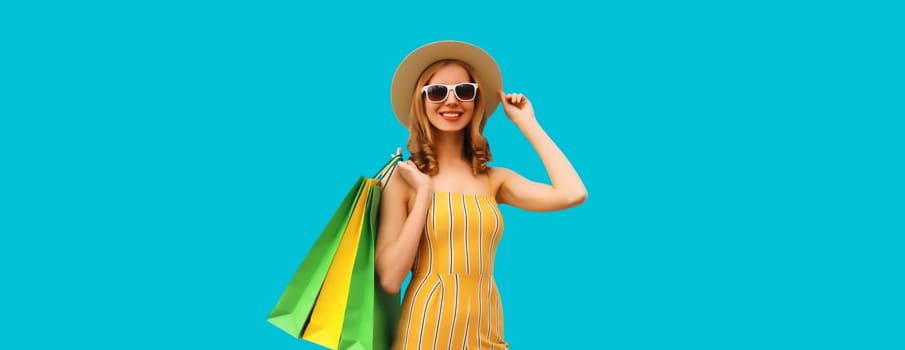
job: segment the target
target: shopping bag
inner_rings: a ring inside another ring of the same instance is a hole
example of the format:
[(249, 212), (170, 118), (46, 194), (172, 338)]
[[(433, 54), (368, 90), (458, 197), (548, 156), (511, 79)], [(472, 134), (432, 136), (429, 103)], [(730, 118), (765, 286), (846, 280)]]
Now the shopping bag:
[[(348, 347), (340, 345), (341, 336), (352, 330), (360, 331), (362, 326), (359, 316), (349, 321), (349, 314), (356, 315), (364, 311), (369, 314), (365, 328), (367, 332), (373, 333), (373, 302), (366, 304), (362, 303), (361, 292), (373, 301), (375, 291), (374, 286), (374, 267), (373, 236), (377, 232), (374, 220), (380, 203), (380, 187), (376, 185), (389, 174), (399, 157), (395, 156), (374, 178), (365, 179), (365, 186), (351, 216), (324, 282), (309, 323), (306, 327), (302, 338), (309, 341), (331, 349), (344, 349)], [(357, 266), (357, 279), (362, 280), (352, 290), (353, 274)], [(348, 308), (352, 291), (356, 294), (355, 305)], [(362, 339), (368, 343), (373, 343), (373, 335)], [(352, 337), (357, 340), (362, 337)], [(373, 348), (370, 344), (367, 349)]]
[[(386, 180), (401, 159), (401, 155), (396, 155), (372, 178), (360, 177), (307, 257), (293, 278), (268, 320), (277, 327), (292, 335), (332, 349), (338, 348), (345, 326), (349, 326), (347, 314), (355, 314), (361, 311), (361, 303), (356, 302), (350, 311), (347, 306), (351, 288), (357, 288), (361, 282), (352, 282), (358, 279), (367, 278), (362, 269), (370, 269), (370, 289), (366, 294), (374, 294), (373, 244), (376, 238), (376, 222), (382, 181)], [(394, 320), (380, 323), (395, 325), (395, 320), (398, 316), (399, 299), (384, 295), (377, 298), (388, 306), (377, 309), (381, 320), (390, 317)], [(384, 311), (396, 308), (395, 314)]]
[(365, 180), (362, 176), (355, 183), (317, 240), (312, 247), (295, 273), (267, 319), (271, 324), (299, 339), (304, 326), (307, 322), (339, 243), (343, 233), (346, 229), (354, 207), (365, 188)]
[(400, 309), (400, 302), (399, 297), (387, 293), (380, 287), (375, 278), (375, 248), (378, 223), (378, 206), (382, 192), (381, 187), (375, 186), (370, 191), (365, 211), (366, 222), (362, 229), (362, 236), (356, 258), (339, 347), (343, 350), (388, 350), (392, 344)]
[(375, 181), (371, 179), (366, 179), (364, 187), (356, 204), (342, 237), (322, 286), (309, 322), (301, 338), (333, 350), (338, 347), (344, 319), (352, 276), (352, 272), (360, 241), (368, 195), (372, 189)]

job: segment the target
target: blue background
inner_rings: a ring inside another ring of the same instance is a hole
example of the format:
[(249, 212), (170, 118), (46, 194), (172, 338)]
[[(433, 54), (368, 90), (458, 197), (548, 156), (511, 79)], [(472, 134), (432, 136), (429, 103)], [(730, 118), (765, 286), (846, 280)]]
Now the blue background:
[[(358, 175), (371, 175), (408, 136), (393, 118), (388, 85), (398, 62), (411, 50), (430, 41), (449, 39), (470, 41), (491, 52), (503, 69), (505, 89), (531, 97), (541, 124), (574, 163), (590, 192), (585, 205), (559, 213), (529, 213), (504, 206), (507, 228), (497, 256), (496, 276), (504, 301), (507, 339), (515, 349), (905, 349), (903, 294), (903, 95), (903, 8), (876, 2), (688, 2), (677, 4), (643, 1), (586, 6), (567, 2), (527, 3), (300, 4), (292, 2), (101, 2), (0, 4), (0, 268), (2, 280), (0, 348), (162, 348), (317, 349), (280, 331), (265, 320), (300, 261)], [(499, 110), (487, 127), (495, 162), (541, 182), (548, 180), (541, 163), (527, 141)]]

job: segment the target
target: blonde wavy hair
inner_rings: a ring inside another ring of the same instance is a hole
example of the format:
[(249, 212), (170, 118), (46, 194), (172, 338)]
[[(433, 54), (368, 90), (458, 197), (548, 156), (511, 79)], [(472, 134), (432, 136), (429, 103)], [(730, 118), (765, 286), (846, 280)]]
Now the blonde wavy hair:
[[(492, 160), (489, 144), (483, 134), (486, 121), (484, 114), (485, 109), (483, 103), (486, 93), (494, 93), (481, 89), (481, 83), (473, 73), (473, 69), (464, 62), (456, 60), (442, 60), (434, 63), (425, 69), (417, 81), (416, 88), (413, 92), (411, 111), (410, 135), (407, 147), (411, 154), (410, 158), (421, 172), (434, 176), (438, 171), (438, 165), (434, 148), (434, 141), (437, 130), (429, 121), (422, 96), (422, 89), (439, 69), (451, 64), (456, 64), (465, 68), (469, 75), (471, 82), (478, 84), (477, 94), (472, 118), (469, 124), (463, 131), (465, 135), (462, 152), (464, 156), (471, 163), (473, 175), (483, 174), (487, 172), (487, 163)], [(453, 95), (448, 98), (455, 98)]]

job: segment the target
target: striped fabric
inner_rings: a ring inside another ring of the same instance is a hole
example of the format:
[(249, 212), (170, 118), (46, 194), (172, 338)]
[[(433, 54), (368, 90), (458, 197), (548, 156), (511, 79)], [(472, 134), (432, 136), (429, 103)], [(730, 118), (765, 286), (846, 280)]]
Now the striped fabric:
[(503, 312), (497, 288), (493, 277), (494, 255), (503, 230), (503, 219), (493, 195), (436, 192), (433, 196), (432, 204), (428, 212), (428, 219), (415, 261), (412, 278), (404, 296), (397, 335), (393, 349), (409, 350), (432, 349), (509, 349), (503, 337)]

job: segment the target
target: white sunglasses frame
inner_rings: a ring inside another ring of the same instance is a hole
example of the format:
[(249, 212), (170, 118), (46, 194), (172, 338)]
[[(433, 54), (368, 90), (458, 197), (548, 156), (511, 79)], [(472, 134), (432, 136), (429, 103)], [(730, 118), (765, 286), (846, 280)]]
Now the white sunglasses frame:
[[(479, 87), (477, 83), (459, 83), (454, 85), (436, 84), (430, 84), (422, 87), (422, 92), (426, 97), (428, 88), (434, 86), (443, 86), (447, 88), (447, 94), (443, 99), (438, 101), (434, 101), (429, 98), (427, 98), (427, 101), (433, 103), (444, 103), (448, 98), (451, 91), (456, 95), (456, 99), (462, 102), (469, 102), (473, 101), (477, 98), (478, 94), (478, 89)], [(470, 85), (474, 87), (475, 91), (475, 95), (472, 99), (464, 100), (459, 97), (457, 92), (455, 92), (455, 88), (460, 85)]]

